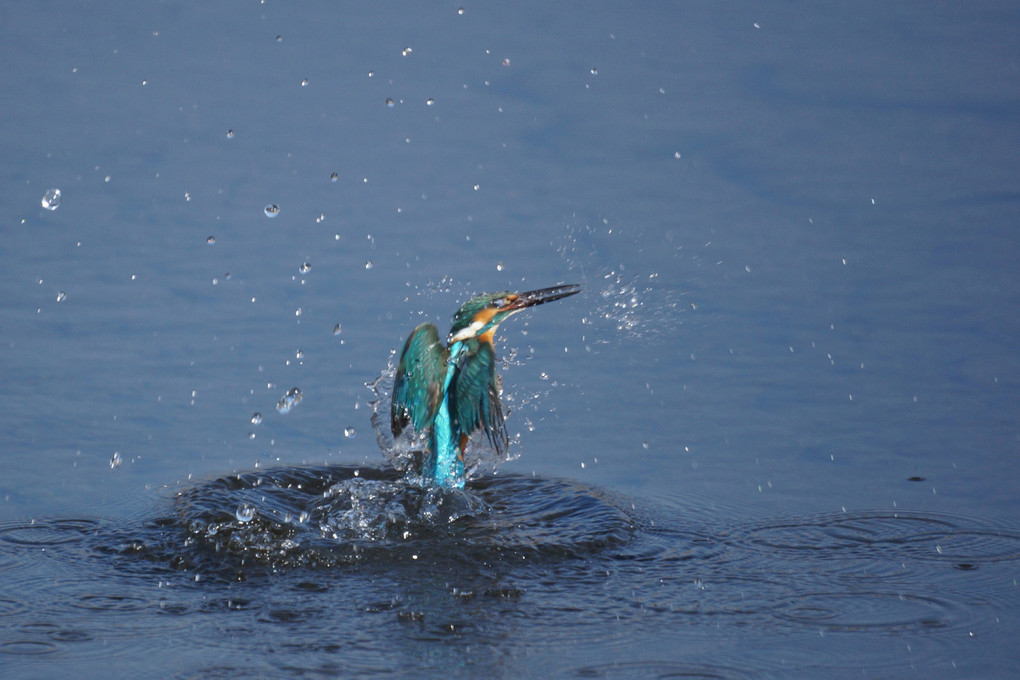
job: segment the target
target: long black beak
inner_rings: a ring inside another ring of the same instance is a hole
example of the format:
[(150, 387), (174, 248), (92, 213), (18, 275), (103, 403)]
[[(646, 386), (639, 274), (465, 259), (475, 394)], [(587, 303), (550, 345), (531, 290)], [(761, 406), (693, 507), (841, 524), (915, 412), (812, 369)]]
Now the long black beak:
[(576, 284), (568, 284), (519, 293), (517, 295), (517, 299), (508, 304), (504, 309), (522, 309), (547, 303), (553, 301), (562, 299), (580, 292), (582, 288)]

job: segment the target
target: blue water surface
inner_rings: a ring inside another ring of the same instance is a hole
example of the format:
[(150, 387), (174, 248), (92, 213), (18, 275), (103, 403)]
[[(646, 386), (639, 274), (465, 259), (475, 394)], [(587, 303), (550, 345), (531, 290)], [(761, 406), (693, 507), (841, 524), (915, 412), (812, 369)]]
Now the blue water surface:
[[(1016, 677), (1020, 554), (1020, 238), (1020, 10), (1012, 3), (609, 3), (12, 3), (0, 9), (0, 207), (0, 433), (0, 674), (4, 677), (711, 677), (715, 678)], [(396, 353), (413, 326), (431, 320), (444, 332), (455, 309), (475, 292), (530, 289), (579, 282), (584, 293), (519, 315), (500, 328), (503, 386), (513, 443), (507, 461), (487, 452), (466, 491), (432, 495), (407, 485), (377, 410), (384, 414)]]

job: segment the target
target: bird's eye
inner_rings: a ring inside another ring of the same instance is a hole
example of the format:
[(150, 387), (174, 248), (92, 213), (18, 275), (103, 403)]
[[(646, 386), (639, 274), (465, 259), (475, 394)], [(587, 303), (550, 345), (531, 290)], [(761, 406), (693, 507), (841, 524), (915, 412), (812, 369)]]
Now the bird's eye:
[(499, 308), (503, 307), (506, 301), (505, 298), (497, 298), (490, 304), (495, 308)]

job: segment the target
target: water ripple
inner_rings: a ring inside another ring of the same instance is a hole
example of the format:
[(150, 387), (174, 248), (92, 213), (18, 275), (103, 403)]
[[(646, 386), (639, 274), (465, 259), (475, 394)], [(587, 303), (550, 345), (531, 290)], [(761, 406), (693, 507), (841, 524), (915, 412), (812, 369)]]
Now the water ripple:
[[(338, 466), (281, 469), (222, 478), (182, 491), (175, 500), (177, 518), (160, 526), (161, 538), (173, 537), (169, 526), (175, 522), (182, 544), (173, 548), (179, 567), (244, 572), (255, 563), (276, 570), (303, 567), (326, 567), (370, 561), (414, 562), (507, 560), (576, 557), (627, 543), (633, 531), (633, 520), (603, 493), (577, 483), (502, 475), (469, 483), (464, 490), (426, 490), (408, 484), (396, 471)], [(151, 537), (124, 543), (118, 550), (127, 552), (152, 549), (157, 542)]]

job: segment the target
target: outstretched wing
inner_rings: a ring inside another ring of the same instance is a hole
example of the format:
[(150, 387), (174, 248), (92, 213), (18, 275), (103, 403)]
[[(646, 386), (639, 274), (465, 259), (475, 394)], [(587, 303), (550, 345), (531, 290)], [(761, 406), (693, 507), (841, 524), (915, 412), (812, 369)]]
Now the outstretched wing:
[(391, 410), (391, 430), (396, 437), (411, 423), (419, 434), (431, 425), (441, 401), (447, 361), (449, 352), (440, 341), (438, 331), (432, 323), (419, 325), (411, 334), (404, 345), (394, 381)]
[(496, 360), (492, 346), (487, 342), (469, 341), (466, 351), (462, 352), (458, 361), (458, 369), (455, 373), (449, 389), (455, 398), (451, 408), (451, 417), (456, 428), (464, 435), (470, 436), (476, 429), (483, 429), (491, 445), (501, 454), (505, 452), (509, 442), (499, 396), (495, 366)]

